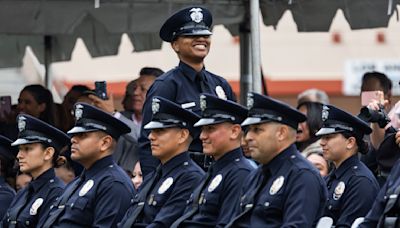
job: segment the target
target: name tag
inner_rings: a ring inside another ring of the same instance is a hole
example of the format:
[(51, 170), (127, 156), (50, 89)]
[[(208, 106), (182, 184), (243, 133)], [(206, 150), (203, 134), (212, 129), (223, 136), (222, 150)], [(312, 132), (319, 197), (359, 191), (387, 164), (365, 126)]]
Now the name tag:
[(196, 105), (195, 102), (188, 102), (190, 103), (185, 103), (181, 105), (182, 108), (187, 109), (195, 106)]

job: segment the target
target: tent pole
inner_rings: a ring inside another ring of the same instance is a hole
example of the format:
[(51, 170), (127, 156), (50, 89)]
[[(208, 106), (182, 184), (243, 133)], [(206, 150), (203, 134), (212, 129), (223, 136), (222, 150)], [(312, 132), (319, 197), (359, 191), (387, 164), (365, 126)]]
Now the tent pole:
[(51, 36), (47, 35), (45, 35), (44, 38), (44, 49), (45, 47), (44, 56), (44, 66), (45, 70), (44, 85), (46, 88), (51, 89), (49, 74), (49, 68), (51, 61), (51, 55), (52, 49), (51, 40)]
[(252, 86), (253, 86), (252, 91), (257, 93), (261, 93), (262, 92), (261, 87), (262, 89), (261, 76), (261, 63), (260, 46), (260, 42), (259, 19), (259, 0), (250, 0), (250, 21), (251, 35), (250, 33), (251, 39), (251, 47), (252, 73), (252, 77), (253, 81)]
[(251, 57), (251, 37), (250, 33), (249, 14), (248, 7), (247, 7), (246, 14), (244, 20), (240, 25), (239, 29), (240, 39), (240, 100), (239, 100), (242, 105), (247, 105), (247, 93), (252, 90), (253, 86), (252, 85), (252, 67), (251, 62), (252, 64)]

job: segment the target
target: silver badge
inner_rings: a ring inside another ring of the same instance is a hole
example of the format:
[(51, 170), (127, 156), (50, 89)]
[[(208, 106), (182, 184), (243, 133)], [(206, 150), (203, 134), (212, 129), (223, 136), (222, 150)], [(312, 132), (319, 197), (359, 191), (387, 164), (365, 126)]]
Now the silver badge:
[(345, 190), (345, 183), (342, 181), (340, 181), (336, 187), (333, 194), (333, 199), (335, 200), (339, 200), (344, 192)]
[(201, 95), (200, 98), (200, 107), (202, 111), (203, 113), (204, 111), (207, 107), (206, 97), (205, 95)]
[(253, 95), (252, 93), (248, 93), (247, 98), (247, 105), (248, 109), (251, 109), (253, 107), (254, 103)]
[(19, 132), (20, 132), (24, 131), (26, 126), (26, 121), (25, 123), (26, 118), (24, 116), (20, 116), (18, 120), (18, 126)]
[(276, 179), (275, 179), (270, 189), (269, 193), (270, 195), (274, 195), (280, 190), (284, 183), (284, 177), (282, 176), (280, 176)]
[(221, 174), (218, 174), (218, 175), (214, 177), (210, 184), (208, 188), (208, 192), (212, 192), (213, 191), (218, 187), (222, 180), (223, 179)]
[(74, 112), (75, 116), (75, 119), (78, 120), (81, 118), (82, 118), (83, 112), (83, 106), (81, 104), (77, 104), (75, 107), (75, 114)]
[(161, 185), (158, 190), (158, 194), (162, 194), (166, 192), (171, 186), (173, 183), (173, 179), (174, 178), (170, 177), (165, 180), (164, 181)]
[(217, 96), (222, 99), (227, 100), (227, 96), (226, 96), (225, 92), (221, 86), (216, 86), (216, 88), (215, 88)]
[(159, 112), (160, 104), (159, 105), (160, 100), (156, 98), (153, 98), (152, 103), (152, 113), (155, 114)]
[(94, 185), (94, 181), (90, 179), (91, 180), (88, 180), (79, 192), (79, 196), (81, 197), (87, 194)]
[(43, 203), (44, 199), (43, 201), (43, 198), (37, 198), (32, 205), (29, 212), (31, 216), (32, 215), (36, 215), (38, 210)]
[(192, 20), (193, 21), (197, 23), (200, 23), (203, 19), (202, 9), (200, 8), (193, 8), (188, 12), (191, 12), (190, 16)]
[(325, 105), (323, 106), (322, 115), (322, 121), (326, 121), (328, 119), (329, 115), (329, 107)]

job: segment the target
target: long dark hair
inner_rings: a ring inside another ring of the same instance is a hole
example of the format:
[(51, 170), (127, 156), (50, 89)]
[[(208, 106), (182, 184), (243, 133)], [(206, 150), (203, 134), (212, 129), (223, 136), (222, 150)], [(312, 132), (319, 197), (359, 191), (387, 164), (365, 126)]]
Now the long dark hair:
[(345, 132), (340, 133), (347, 139), (351, 137), (354, 137), (356, 139), (356, 143), (358, 147), (358, 152), (363, 153), (361, 154), (366, 154), (368, 152), (369, 148), (369, 146), (367, 142), (363, 139), (363, 135), (359, 135), (352, 132), (345, 131)]
[(309, 140), (308, 140), (304, 142), (298, 142), (296, 143), (299, 150), (301, 151), (311, 144), (317, 141), (319, 138), (315, 136), (319, 129), (321, 129), (323, 124), (322, 117), (322, 109), (323, 105), (321, 103), (315, 102), (302, 102), (298, 107), (299, 110), (301, 106), (305, 106), (307, 110), (307, 115), (306, 113), (307, 118), (306, 123), (309, 129)]
[(39, 84), (31, 84), (33, 85), (29, 85), (25, 86), (21, 92), (21, 93), (25, 91), (29, 92), (34, 98), (38, 104), (43, 104), (43, 102), (46, 106), (45, 110), (41, 113), (40, 114), (39, 119), (48, 123), (52, 125), (56, 125), (55, 109), (53, 99), (53, 97), (50, 91), (41, 85)]

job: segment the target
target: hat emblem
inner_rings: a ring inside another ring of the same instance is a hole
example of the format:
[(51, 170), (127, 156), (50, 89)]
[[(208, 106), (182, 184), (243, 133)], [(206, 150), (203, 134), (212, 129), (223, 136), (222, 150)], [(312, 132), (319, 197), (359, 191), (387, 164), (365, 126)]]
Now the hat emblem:
[(155, 114), (159, 112), (160, 104), (159, 105), (160, 100), (156, 98), (153, 98), (152, 103), (152, 113)]
[(188, 12), (191, 12), (190, 16), (192, 20), (193, 21), (197, 23), (200, 23), (203, 19), (202, 9), (200, 8), (193, 8)]
[(21, 132), (25, 130), (26, 126), (26, 121), (25, 123), (26, 118), (22, 116), (20, 116), (18, 120), (18, 126), (19, 132)]
[(75, 107), (75, 119), (78, 120), (81, 118), (82, 118), (83, 112), (83, 106), (81, 104), (77, 104)]
[(206, 96), (202, 95), (200, 97), (200, 107), (203, 112), (204, 112), (204, 111), (207, 107)]
[(253, 94), (249, 93), (247, 96), (247, 106), (250, 110), (253, 106), (254, 104)]
[(326, 121), (328, 119), (329, 115), (329, 107), (325, 105), (324, 104), (322, 111), (322, 121)]

